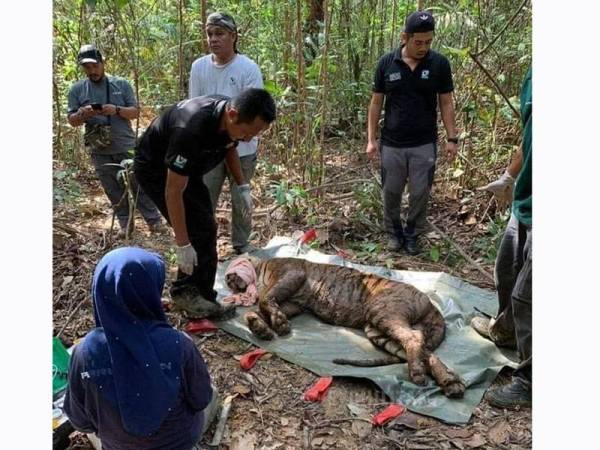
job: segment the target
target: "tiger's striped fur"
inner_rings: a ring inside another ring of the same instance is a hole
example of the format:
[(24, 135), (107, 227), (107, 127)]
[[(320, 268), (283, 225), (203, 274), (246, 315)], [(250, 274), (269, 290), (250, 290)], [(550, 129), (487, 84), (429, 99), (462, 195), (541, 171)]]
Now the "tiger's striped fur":
[[(246, 320), (252, 332), (260, 338), (270, 339), (290, 332), (289, 318), (304, 311), (310, 311), (326, 323), (353, 328), (363, 329), (372, 342), (392, 355), (407, 361), (411, 380), (417, 384), (424, 384), (426, 372), (430, 374), (449, 397), (462, 397), (465, 387), (460, 378), (432, 353), (443, 340), (445, 333), (445, 322), (442, 315), (425, 294), (409, 284), (394, 281), (346, 267), (315, 263), (295, 258), (274, 258), (267, 260), (250, 259), (256, 269), (259, 298), (257, 311), (251, 311), (246, 314)], [(234, 274), (229, 274), (226, 281), (231, 290), (240, 290), (243, 286)]]

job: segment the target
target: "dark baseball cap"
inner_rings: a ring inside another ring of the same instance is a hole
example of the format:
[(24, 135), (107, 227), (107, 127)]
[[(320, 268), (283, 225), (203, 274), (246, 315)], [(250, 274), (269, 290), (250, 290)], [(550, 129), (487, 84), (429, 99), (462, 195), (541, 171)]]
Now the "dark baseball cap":
[(206, 25), (220, 26), (225, 28), (232, 32), (237, 32), (237, 27), (235, 21), (231, 15), (224, 13), (219, 12), (215, 12), (210, 14), (207, 18)]
[(78, 59), (78, 64), (93, 63), (102, 63), (103, 61), (102, 55), (98, 49), (92, 44), (86, 44), (81, 47), (79, 51), (77, 61)]
[(434, 31), (435, 27), (435, 23), (432, 14), (426, 11), (416, 11), (411, 14), (406, 18), (404, 31), (407, 33), (420, 33)]

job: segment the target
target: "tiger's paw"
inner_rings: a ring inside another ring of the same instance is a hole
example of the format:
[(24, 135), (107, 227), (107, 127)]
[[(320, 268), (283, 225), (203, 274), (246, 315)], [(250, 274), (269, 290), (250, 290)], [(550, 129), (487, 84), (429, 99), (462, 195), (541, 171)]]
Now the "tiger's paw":
[(275, 333), (259, 315), (254, 312), (248, 312), (245, 317), (249, 328), (254, 335), (261, 339), (266, 340), (271, 340), (275, 337)]
[(412, 382), (418, 385), (425, 385), (427, 382), (425, 371), (425, 367), (421, 364), (415, 363), (411, 365), (409, 363), (409, 376)]
[(291, 326), (287, 318), (283, 312), (276, 310), (270, 315), (271, 325), (272, 329), (280, 336), (287, 335), (291, 330)]
[(464, 384), (461, 380), (457, 379), (444, 385), (442, 389), (445, 395), (450, 398), (462, 398), (464, 394), (466, 388)]

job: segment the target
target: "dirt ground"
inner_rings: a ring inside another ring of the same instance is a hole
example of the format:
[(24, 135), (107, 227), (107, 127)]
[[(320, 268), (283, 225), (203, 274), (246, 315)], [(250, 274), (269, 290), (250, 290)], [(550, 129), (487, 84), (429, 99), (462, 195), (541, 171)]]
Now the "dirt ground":
[[(235, 393), (220, 449), (461, 449), (526, 449), (532, 446), (531, 410), (504, 411), (490, 407), (483, 399), (466, 427), (452, 426), (431, 418), (408, 413), (382, 427), (371, 427), (370, 418), (389, 404), (389, 400), (375, 386), (364, 380), (336, 378), (323, 403), (307, 403), (300, 396), (318, 378), (315, 374), (272, 355), (265, 356), (248, 372), (241, 370), (237, 359), (254, 346), (220, 330), (214, 334), (194, 337), (208, 365), (215, 384), (223, 397)], [(321, 199), (313, 204), (310, 216), (282, 208), (274, 209), (275, 201), (268, 188), (273, 179), (261, 163), (253, 182), (255, 203), (254, 245), (263, 246), (275, 235), (288, 235), (311, 228), (317, 228), (319, 249), (330, 254), (343, 249), (352, 261), (409, 270), (444, 271), (484, 288), (493, 289), (489, 274), (493, 273), (493, 259), (486, 258), (477, 242), (490, 236), (489, 221), (496, 209), (486, 193), (457, 192), (449, 179), (438, 177), (434, 186), (428, 219), (474, 260), (469, 262), (437, 232), (430, 231), (422, 243), (423, 253), (416, 257), (386, 252), (385, 245), (373, 247), (372, 243), (384, 243), (382, 235), (364, 216), (357, 217), (356, 208), (362, 207), (352, 195), (355, 180), (371, 179), (373, 172), (363, 159), (332, 151), (327, 170), (329, 187), (323, 190)], [(140, 217), (136, 216), (136, 232), (128, 242), (116, 240), (116, 231), (109, 233), (112, 216), (110, 205), (91, 170), (81, 170), (74, 174), (56, 163), (53, 171), (65, 174), (55, 180), (55, 191), (62, 196), (54, 205), (53, 314), (54, 335), (59, 334), (67, 344), (83, 336), (94, 326), (90, 291), (92, 271), (104, 252), (122, 245), (134, 245), (157, 251), (169, 264), (169, 280), (175, 275), (172, 236), (169, 231), (163, 235), (151, 235)], [(219, 259), (226, 260), (233, 256), (229, 241), (229, 195), (222, 195), (217, 215), (219, 226)], [(71, 435), (71, 449), (92, 449), (85, 435), (76, 432)], [(187, 321), (177, 314), (167, 313), (170, 323), (181, 330)], [(214, 423), (205, 436), (205, 444), (212, 441)], [(496, 383), (507, 382), (506, 375), (501, 373)], [(435, 249), (442, 250), (438, 258)]]

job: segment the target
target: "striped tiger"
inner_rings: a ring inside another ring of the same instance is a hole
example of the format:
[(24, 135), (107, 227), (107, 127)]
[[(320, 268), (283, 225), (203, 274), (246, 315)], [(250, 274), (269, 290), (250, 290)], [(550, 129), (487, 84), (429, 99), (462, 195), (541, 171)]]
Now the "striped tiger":
[[(294, 258), (275, 258), (264, 260), (247, 256), (256, 271), (258, 294), (258, 310), (246, 312), (245, 319), (251, 331), (259, 338), (268, 340), (290, 333), (289, 318), (306, 311), (311, 312), (326, 323), (352, 328), (363, 329), (372, 343), (390, 354), (390, 359), (371, 361), (340, 359), (333, 361), (340, 364), (366, 365), (380, 365), (407, 360), (410, 379), (417, 385), (426, 384), (426, 374), (430, 374), (448, 397), (462, 397), (466, 388), (458, 375), (446, 366), (433, 352), (444, 339), (446, 326), (442, 315), (425, 294), (409, 284), (390, 280), (376, 275), (363, 273), (355, 269), (334, 265), (314, 263), (306, 260)], [(233, 272), (226, 275), (226, 283), (233, 292), (244, 292), (247, 284)]]

